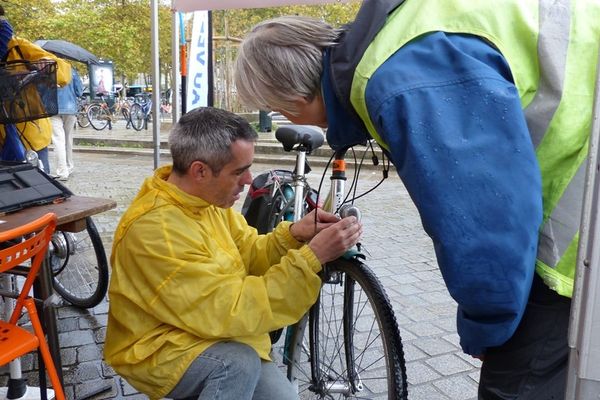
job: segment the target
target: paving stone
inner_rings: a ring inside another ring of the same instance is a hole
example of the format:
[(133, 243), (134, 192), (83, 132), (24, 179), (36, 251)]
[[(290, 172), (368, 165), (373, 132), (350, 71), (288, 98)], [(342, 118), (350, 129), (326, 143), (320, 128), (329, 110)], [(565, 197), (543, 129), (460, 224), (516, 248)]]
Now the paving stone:
[(58, 320), (58, 327), (59, 331), (64, 332), (68, 332), (73, 331), (79, 329), (78, 317), (70, 317), (68, 318), (63, 318)]
[(77, 361), (77, 348), (72, 347), (70, 348), (61, 348), (61, 362), (63, 366), (69, 366), (74, 365)]
[(472, 365), (471, 365), (463, 360), (455, 354), (448, 354), (430, 358), (424, 361), (436, 371), (441, 374), (447, 376), (472, 370)]
[(103, 314), (99, 315), (89, 315), (83, 316), (78, 320), (80, 329), (95, 329), (100, 328), (106, 326), (108, 317), (107, 314)]
[(72, 332), (59, 333), (59, 339), (61, 347), (71, 347), (84, 345), (94, 343), (94, 338), (91, 331), (87, 330), (80, 330)]
[(413, 387), (409, 388), (409, 399), (414, 400), (454, 400), (450, 397), (449, 397), (442, 393), (434, 387), (430, 385), (420, 385), (422, 386)]
[(76, 367), (74, 371), (75, 377), (77, 380), (77, 382), (84, 382), (101, 378), (101, 360), (93, 360), (95, 361), (85, 362), (79, 363)]
[(107, 386), (109, 389), (101, 392), (89, 398), (91, 400), (95, 400), (113, 398), (118, 394), (117, 388), (115, 383), (112, 379), (107, 380), (101, 379), (94, 379), (92, 380), (82, 381), (82, 383), (76, 385), (75, 394), (77, 398), (82, 398), (86, 396)]
[(435, 382), (433, 384), (437, 389), (449, 396), (450, 399), (455, 400), (477, 400), (477, 385), (470, 379), (466, 379), (461, 376), (455, 376), (447, 379), (443, 379)]
[(415, 346), (430, 356), (435, 356), (447, 353), (456, 352), (458, 349), (454, 346), (441, 338), (433, 338), (431, 339), (423, 339), (415, 342)]
[(102, 358), (101, 351), (96, 344), (87, 345), (83, 346), (77, 348), (77, 362), (82, 363), (87, 361), (98, 360)]
[(415, 362), (407, 363), (407, 379), (410, 385), (416, 385), (421, 384), (426, 382), (430, 382), (440, 378), (443, 375), (441, 375), (424, 363), (420, 361)]

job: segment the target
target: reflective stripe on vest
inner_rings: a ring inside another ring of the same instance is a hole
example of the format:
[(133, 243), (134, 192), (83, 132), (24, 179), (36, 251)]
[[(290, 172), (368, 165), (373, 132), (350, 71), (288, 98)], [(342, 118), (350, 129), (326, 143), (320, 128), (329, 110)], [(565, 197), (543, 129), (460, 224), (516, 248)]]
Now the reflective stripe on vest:
[(509, 65), (519, 93), (542, 174), (544, 213), (544, 224), (541, 229), (537, 266), (537, 271), (549, 286), (562, 295), (571, 296), (575, 266), (574, 250), (577, 246), (589, 136), (591, 125), (594, 88), (600, 31), (600, 4), (587, 0), (502, 0), (502, 7), (488, 0), (426, 0), (420, 1), (408, 0), (390, 15), (385, 25), (365, 52), (355, 71), (350, 100), (372, 136), (384, 148), (389, 149), (375, 129), (368, 112), (365, 97), (366, 87), (370, 78), (380, 65), (403, 45), (422, 34), (435, 31), (472, 34), (488, 39), (503, 54)]

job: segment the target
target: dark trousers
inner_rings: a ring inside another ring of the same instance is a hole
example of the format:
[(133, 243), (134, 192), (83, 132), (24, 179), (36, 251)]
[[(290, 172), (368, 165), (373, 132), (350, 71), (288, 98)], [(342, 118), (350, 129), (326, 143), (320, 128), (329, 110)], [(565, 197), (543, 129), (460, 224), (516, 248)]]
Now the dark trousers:
[(571, 301), (548, 288), (536, 273), (531, 292), (523, 318), (512, 338), (504, 344), (487, 350), (485, 356), (480, 375), (479, 400), (506, 400), (510, 399), (527, 400), (563, 400), (565, 396), (569, 350), (568, 345), (568, 330)]

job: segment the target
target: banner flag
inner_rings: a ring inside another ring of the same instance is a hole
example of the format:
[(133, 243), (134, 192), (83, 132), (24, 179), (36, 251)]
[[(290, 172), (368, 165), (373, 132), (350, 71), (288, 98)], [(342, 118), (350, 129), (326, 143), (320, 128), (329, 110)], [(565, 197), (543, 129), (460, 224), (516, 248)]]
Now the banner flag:
[(209, 64), (210, 60), (209, 55), (209, 47), (211, 44), (209, 38), (209, 11), (195, 11), (193, 15), (192, 36), (190, 45), (189, 60), (186, 96), (186, 111), (188, 112), (195, 108), (208, 106)]

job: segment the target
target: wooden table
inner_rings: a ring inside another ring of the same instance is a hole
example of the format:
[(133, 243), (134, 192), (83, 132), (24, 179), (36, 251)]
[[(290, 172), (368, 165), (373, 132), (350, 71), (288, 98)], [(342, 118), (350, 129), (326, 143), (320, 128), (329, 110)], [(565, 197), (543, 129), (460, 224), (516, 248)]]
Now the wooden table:
[[(113, 200), (100, 198), (77, 196), (71, 196), (61, 202), (38, 206), (30, 207), (8, 214), (0, 215), (0, 230), (8, 230), (32, 221), (49, 212), (57, 214), (57, 231), (78, 232), (86, 229), (86, 218), (93, 215), (115, 208), (117, 203)], [(43, 312), (48, 344), (59, 375), (62, 382), (62, 364), (60, 356), (60, 347), (58, 339), (57, 319), (54, 307), (46, 307)], [(49, 298), (53, 292), (52, 279), (52, 272), (48, 263), (44, 262), (39, 277), (40, 297), (45, 300)]]

